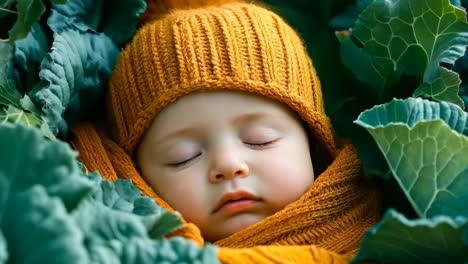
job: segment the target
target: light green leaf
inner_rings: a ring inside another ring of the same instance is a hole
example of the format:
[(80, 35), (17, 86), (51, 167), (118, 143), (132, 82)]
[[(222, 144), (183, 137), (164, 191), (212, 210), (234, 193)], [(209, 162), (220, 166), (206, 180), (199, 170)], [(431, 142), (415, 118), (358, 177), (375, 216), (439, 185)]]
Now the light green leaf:
[[(12, 105), (9, 105), (8, 108), (0, 108), (0, 125), (8, 123), (21, 124), (27, 127), (34, 128), (39, 128), (44, 136), (49, 139), (54, 140), (56, 139), (50, 130), (46, 122), (39, 118), (37, 114), (27, 112)], [(1, 86), (0, 91), (1, 93)]]
[(97, 174), (89, 174), (88, 177), (93, 180), (95, 186), (101, 186), (98, 190), (93, 193), (93, 198), (95, 202), (101, 203), (108, 207), (119, 211), (133, 214), (137, 216), (141, 216), (142, 220), (146, 225), (151, 238), (158, 239), (175, 230), (182, 225), (181, 217), (177, 214), (171, 213), (156, 204), (154, 200), (146, 196), (142, 196), (139, 190), (128, 180), (119, 179), (114, 183), (104, 180)]
[(64, 204), (57, 198), (50, 197), (47, 190), (43, 186), (37, 185), (30, 185), (25, 188), (11, 192), (1, 221), (1, 226), (8, 244), (8, 250), (10, 254), (9, 262), (16, 263), (88, 263), (87, 254), (83, 245), (83, 237), (81, 232), (68, 214)]
[[(8, 263), (7, 262), (9, 256), (8, 255), (6, 241), (0, 229), (0, 264)], [(1, 175), (0, 177), (1, 179)]]
[[(397, 123), (404, 123), (412, 127), (419, 121), (426, 120), (442, 119), (446, 121), (449, 126), (456, 131), (468, 135), (468, 118), (467, 113), (454, 104), (443, 102), (433, 102), (419, 98), (408, 98), (404, 100), (398, 99), (394, 99), (389, 103), (376, 106), (371, 109), (361, 113), (355, 123), (365, 128), (369, 126), (376, 126)], [(372, 138), (369, 141), (355, 140), (355, 142), (358, 147), (359, 155), (367, 172), (375, 174), (385, 179), (389, 176), (392, 177), (385, 159)]]
[(425, 98), (431, 98), (438, 101), (445, 101), (450, 102), (456, 104), (462, 108), (464, 108), (464, 104), (462, 100), (458, 94), (461, 81), (458, 74), (443, 67), (439, 67), (439, 72), (436, 78), (422, 84), (414, 91), (413, 96), (416, 97), (421, 96)]
[[(94, 263), (129, 263), (159, 263), (156, 257), (165, 250), (159, 241), (151, 239), (149, 235), (153, 226), (162, 225), (158, 228), (164, 227), (165, 223), (156, 220), (165, 215), (150, 215), (142, 216), (110, 208), (97, 201), (90, 200), (81, 205), (79, 209), (74, 212), (74, 218), (84, 233), (85, 239), (87, 242), (87, 249), (90, 254), (90, 257)], [(165, 234), (174, 229), (165, 229)], [(158, 239), (163, 238), (160, 235)]]
[(440, 63), (454, 64), (456, 60), (464, 55), (468, 41), (468, 25), (465, 11), (451, 5), (449, 0), (376, 0), (361, 14), (353, 29), (353, 35), (364, 47), (368, 53), (372, 55), (376, 67), (383, 77), (387, 78), (395, 74), (406, 74), (418, 76), (424, 76), (422, 81), (427, 82), (436, 79)]
[[(25, 111), (12, 105), (9, 105), (8, 108), (0, 108), (0, 125), (7, 124), (5, 123), (21, 124), (27, 127), (34, 128), (39, 128), (44, 136), (49, 139), (54, 140), (56, 139), (50, 130), (46, 122), (39, 118), (36, 114)], [(0, 86), (0, 93), (2, 90)]]
[(53, 133), (57, 134), (59, 131), (66, 135), (67, 129), (67, 125), (64, 116), (66, 110), (68, 117), (79, 119), (80, 115), (91, 109), (100, 97), (103, 91), (103, 86), (111, 72), (115, 64), (119, 51), (112, 41), (103, 34), (83, 33), (72, 30), (68, 30), (58, 34), (54, 34), (54, 42), (50, 53), (46, 56), (41, 65), (39, 76), (41, 80), (33, 89), (29, 94), (30, 98), (36, 105), (42, 109), (45, 119)]
[[(182, 263), (202, 263), (215, 264), (220, 263), (217, 257), (218, 248), (207, 243), (203, 248), (200, 248), (191, 241), (182, 239), (181, 237), (176, 237), (166, 240), (160, 240), (158, 241), (160, 245), (157, 246), (161, 248), (159, 251), (159, 260), (164, 261), (171, 262), (172, 258), (176, 260), (173, 262)], [(170, 253), (172, 251), (176, 253), (177, 258), (173, 258)]]
[[(99, 202), (95, 202), (91, 199), (87, 199), (85, 202), (81, 203), (79, 209), (72, 212), (73, 217), (80, 228), (82, 230), (87, 241), (95, 240), (98, 241), (108, 241), (117, 240), (124, 242), (128, 240), (132, 237), (148, 237), (147, 229), (139, 216), (129, 213), (113, 209), (106, 206)], [(92, 215), (94, 217), (88, 217)]]
[(12, 89), (5, 86), (0, 85), (0, 105), (7, 106), (14, 106), (19, 107), (20, 98), (20, 94), (19, 93), (16, 89)]
[(26, 94), (19, 101), (21, 108), (34, 114), (37, 116), (41, 116), (42, 113), (41, 112), (32, 101), (28, 95)]
[(462, 215), (468, 217), (468, 190), (465, 186), (468, 186), (468, 137), (459, 134), (450, 129), (443, 120), (420, 121), (411, 128), (406, 124), (398, 123), (385, 125), (384, 121), (375, 127), (367, 123), (366, 127), (373, 137), (387, 161), (394, 176), (415, 210), (420, 217), (431, 217), (437, 215), (457, 216)]
[(455, 6), (460, 7), (461, 7), (461, 1), (459, 0), (450, 0), (450, 3)]
[(26, 112), (11, 105), (7, 107), (9, 108), (0, 108), (0, 124), (11, 123), (23, 124), (24, 125), (28, 127), (34, 128), (35, 127), (40, 127), (43, 122), (43, 121), (33, 114), (29, 113)]
[(8, 70), (10, 60), (12, 55), (13, 49), (12, 45), (8, 43), (0, 43), (0, 104), (6, 106), (11, 105), (19, 107), (19, 101), (21, 96), (17, 90), (13, 87), (10, 87), (10, 82), (8, 77), (8, 73), (9, 69)]
[(463, 233), (468, 227), (468, 223), (467, 219), (461, 217), (454, 219), (444, 216), (436, 217), (432, 219), (409, 220), (391, 208), (384, 216), (380, 223), (370, 229), (365, 233), (357, 256), (351, 260), (351, 263), (369, 263), (369, 262), (426, 264), (431, 263), (462, 263), (466, 261), (468, 256), (468, 245), (464, 244)]
[(9, 39), (11, 42), (20, 39), (25, 38), (29, 33), (34, 23), (36, 23), (45, 11), (46, 10), (45, 6), (41, 0), (16, 0), (16, 7), (18, 14), (17, 20), (16, 21), (12, 28), (9, 32)]
[(191, 241), (178, 237), (162, 240), (154, 240), (149, 243), (140, 239), (134, 239), (130, 241), (129, 245), (124, 247), (122, 254), (122, 263), (199, 263), (216, 264), (220, 263), (217, 257), (218, 248), (208, 244), (201, 248), (196, 245)]
[(68, 210), (72, 210), (85, 196), (89, 194), (93, 187), (90, 181), (81, 175), (82, 174), (75, 159), (77, 155), (67, 144), (57, 141), (48, 141), (44, 139), (39, 130), (27, 128), (21, 125), (3, 124), (0, 128), (0, 146), (2, 146), (0, 153), (0, 175), (6, 177), (9, 190), (5, 193), (15, 193), (30, 188), (34, 185), (43, 185), (49, 196), (58, 197), (62, 200)]
[(143, 0), (116, 0), (111, 3), (101, 0), (69, 0), (65, 5), (53, 5), (51, 15), (48, 20), (48, 24), (54, 32), (59, 33), (72, 26), (84, 32), (90, 30), (96, 32), (102, 32), (113, 40), (118, 46), (123, 47), (134, 34), (136, 30), (136, 24), (139, 17), (146, 8), (146, 2)]
[(455, 131), (468, 136), (468, 113), (464, 111), (456, 105), (444, 102), (433, 102), (419, 98), (408, 98), (406, 99), (394, 99), (389, 103), (376, 106), (361, 113), (355, 123), (366, 128), (370, 128), (392, 124), (401, 123), (407, 124), (411, 128), (421, 121), (435, 120), (440, 119), (446, 122), (449, 127)]

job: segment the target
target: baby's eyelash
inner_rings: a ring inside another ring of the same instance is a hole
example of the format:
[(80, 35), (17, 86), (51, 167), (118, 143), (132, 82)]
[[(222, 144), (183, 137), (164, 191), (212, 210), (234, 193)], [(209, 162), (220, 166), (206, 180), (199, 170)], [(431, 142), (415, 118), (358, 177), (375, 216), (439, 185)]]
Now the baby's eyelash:
[(258, 143), (250, 143), (246, 142), (243, 144), (245, 144), (255, 149), (261, 149), (271, 145), (277, 141), (279, 140), (277, 139), (274, 140), (266, 142)]
[(168, 166), (175, 167), (179, 167), (184, 165), (195, 159), (201, 155), (201, 153), (198, 153), (198, 154), (190, 158), (180, 162), (173, 163), (167, 164)]

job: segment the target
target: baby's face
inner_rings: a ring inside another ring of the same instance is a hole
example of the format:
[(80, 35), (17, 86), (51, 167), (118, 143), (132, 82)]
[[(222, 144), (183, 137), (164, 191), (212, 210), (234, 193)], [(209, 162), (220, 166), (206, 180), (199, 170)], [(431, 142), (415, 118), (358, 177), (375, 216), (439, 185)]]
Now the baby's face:
[(143, 176), (155, 191), (188, 221), (197, 225), (201, 230), (204, 237), (209, 241), (215, 241), (228, 236), (265, 218), (284, 208), (288, 204), (300, 198), (313, 182), (314, 176), (306, 132), (293, 112), (281, 104), (260, 96), (230, 91), (217, 91), (187, 95), (165, 108), (154, 120), (137, 151), (137, 160)]

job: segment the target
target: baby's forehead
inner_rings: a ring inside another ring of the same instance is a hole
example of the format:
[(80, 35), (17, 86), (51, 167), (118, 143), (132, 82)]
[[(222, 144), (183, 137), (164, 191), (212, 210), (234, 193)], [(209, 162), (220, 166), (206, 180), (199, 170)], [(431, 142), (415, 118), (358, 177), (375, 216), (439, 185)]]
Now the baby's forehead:
[(223, 128), (234, 129), (246, 128), (255, 124), (260, 124), (281, 126), (289, 126), (300, 123), (302, 127), (302, 120), (294, 111), (283, 104), (263, 96), (250, 93), (231, 91), (218, 91), (214, 92), (205, 92), (189, 94), (164, 108), (154, 119), (147, 132), (155, 141), (162, 141), (168, 135), (189, 133), (196, 134), (200, 134), (204, 131), (210, 132), (223, 129)]
[(252, 119), (255, 118), (273, 116), (289, 116), (297, 118), (297, 114), (285, 104), (259, 94), (227, 90), (225, 91), (214, 91), (196, 92), (183, 96), (173, 103), (168, 105), (158, 113), (154, 119), (154, 122), (163, 124), (168, 123), (172, 123), (175, 119), (182, 123), (201, 121), (208, 119), (214, 122), (229, 119), (235, 119), (240, 116), (245, 116)]

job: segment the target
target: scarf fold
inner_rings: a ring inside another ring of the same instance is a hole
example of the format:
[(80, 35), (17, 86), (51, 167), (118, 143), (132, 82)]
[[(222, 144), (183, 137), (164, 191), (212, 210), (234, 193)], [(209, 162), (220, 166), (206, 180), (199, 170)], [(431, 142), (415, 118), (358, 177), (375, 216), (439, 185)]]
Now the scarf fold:
[[(342, 148), (332, 163), (316, 180), (302, 197), (282, 210), (249, 227), (214, 243), (221, 248), (222, 255), (226, 258), (226, 252), (236, 252), (235, 248), (263, 248), (258, 246), (270, 245), (279, 246), (286, 245), (311, 246), (323, 248), (349, 257), (357, 253), (362, 236), (366, 230), (377, 222), (380, 216), (380, 193), (374, 188), (366, 184), (362, 178), (361, 162), (357, 157), (355, 147), (349, 144)], [(71, 128), (72, 134), (70, 140), (71, 145), (80, 152), (79, 160), (83, 163), (89, 171), (99, 171), (104, 178), (113, 181), (119, 178), (131, 179), (134, 184), (141, 190), (142, 194), (152, 197), (160, 206), (173, 212), (174, 210), (149, 187), (137, 171), (131, 158), (114, 142), (107, 137), (100, 128), (89, 123), (81, 123)], [(172, 233), (171, 236), (181, 236), (193, 240), (199, 245), (203, 245), (203, 239), (198, 228), (190, 223), (184, 223), (183, 228)], [(250, 254), (255, 251), (249, 250)]]

